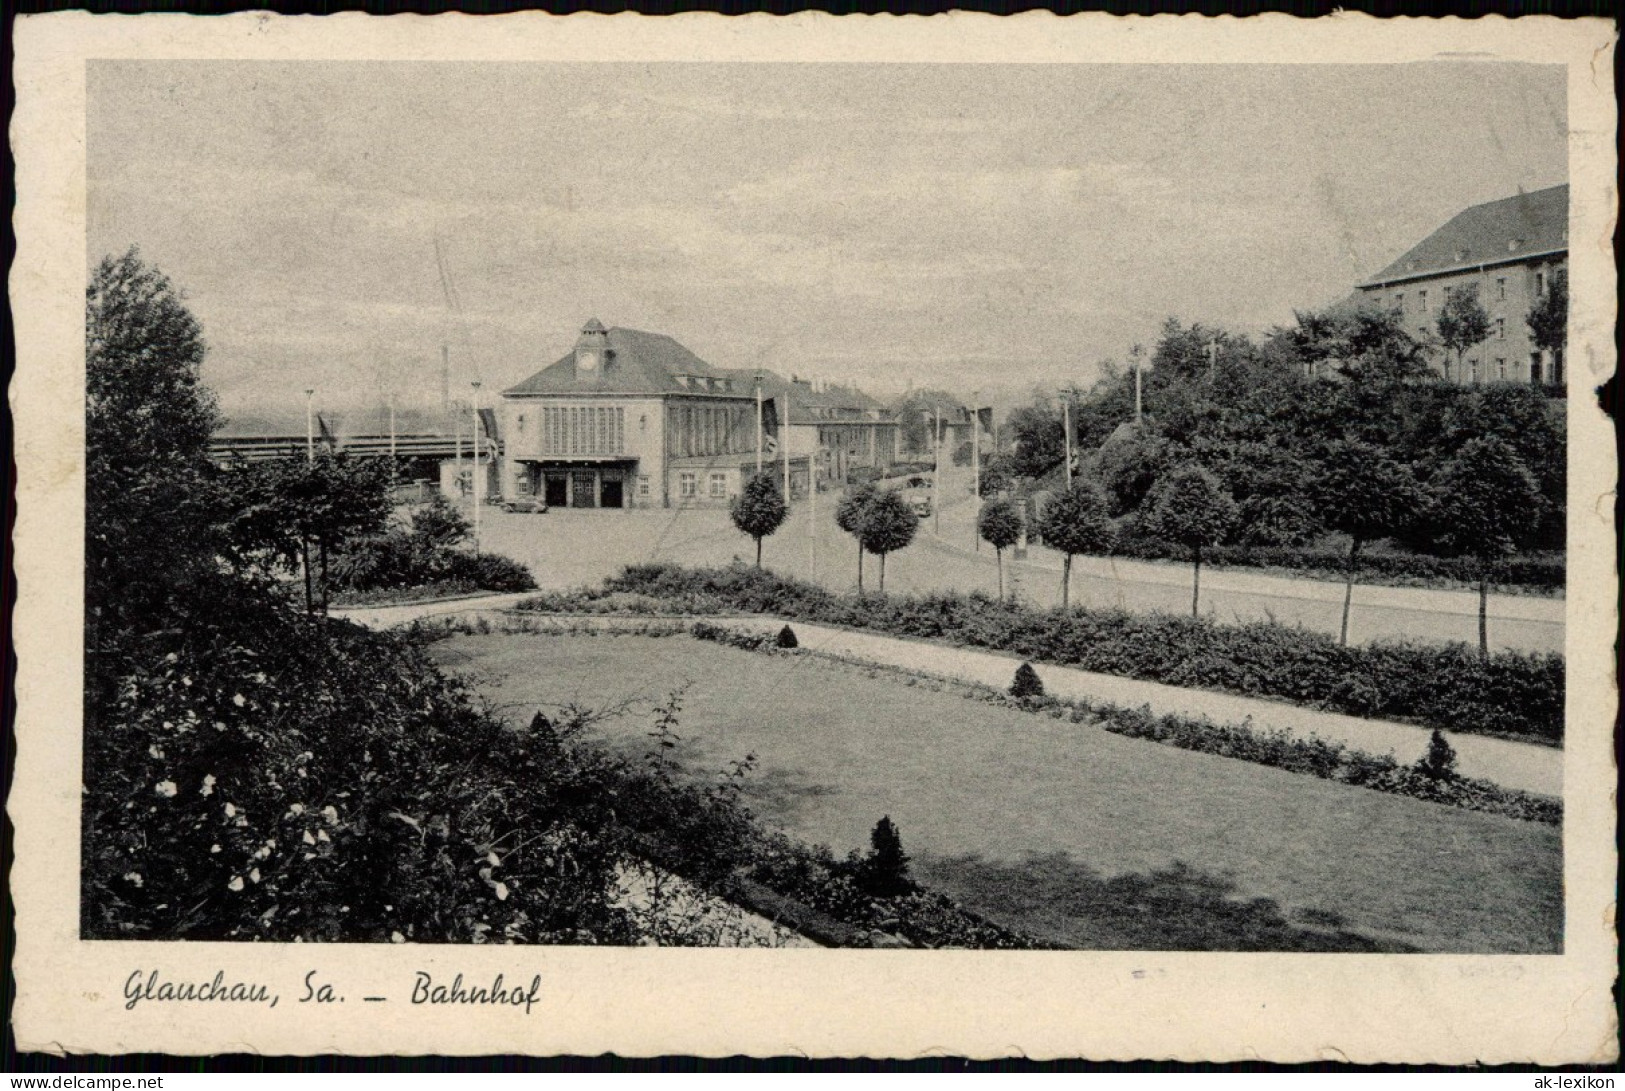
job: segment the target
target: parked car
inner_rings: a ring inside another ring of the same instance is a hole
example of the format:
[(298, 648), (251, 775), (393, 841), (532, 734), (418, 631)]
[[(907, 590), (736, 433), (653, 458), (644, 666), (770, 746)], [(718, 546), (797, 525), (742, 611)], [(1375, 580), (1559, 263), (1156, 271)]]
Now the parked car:
[(512, 513), (523, 513), (544, 514), (549, 510), (544, 498), (537, 496), (519, 496), (507, 499), (502, 502), (502, 506), (505, 511)]
[(929, 478), (920, 476), (911, 476), (898, 491), (900, 495), (915, 513), (923, 519), (932, 515), (933, 505), (932, 483)]

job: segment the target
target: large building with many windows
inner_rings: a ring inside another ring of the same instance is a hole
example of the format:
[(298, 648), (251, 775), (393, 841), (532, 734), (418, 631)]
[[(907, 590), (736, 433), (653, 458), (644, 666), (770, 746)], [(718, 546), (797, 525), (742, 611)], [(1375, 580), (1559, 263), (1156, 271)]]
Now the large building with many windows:
[(712, 367), (669, 336), (622, 328), (606, 328), (594, 318), (582, 330), (574, 348), (563, 358), (503, 393), (500, 408), (503, 443), (503, 493), (509, 496), (540, 495), (553, 508), (618, 508), (724, 504), (742, 488), (743, 475), (754, 469), (756, 430), (755, 387), (734, 373)]
[(1437, 354), (1437, 368), (1449, 380), (1465, 384), (1502, 381), (1561, 387), (1565, 379), (1562, 351), (1545, 351), (1535, 344), (1525, 320), (1567, 264), (1568, 185), (1561, 185), (1467, 208), (1358, 288), (1358, 294), (1397, 311), (1406, 329), (1424, 340), (1436, 340), (1438, 312), (1450, 292), (1474, 289), (1490, 320), (1490, 336), (1464, 353), (1460, 361), (1442, 351)]

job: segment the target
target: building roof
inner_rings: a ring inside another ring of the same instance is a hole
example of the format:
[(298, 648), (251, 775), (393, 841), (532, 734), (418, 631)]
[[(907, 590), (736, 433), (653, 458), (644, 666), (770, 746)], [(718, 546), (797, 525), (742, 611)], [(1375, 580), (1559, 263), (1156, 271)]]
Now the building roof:
[[(504, 396), (573, 393), (664, 394), (669, 393), (752, 394), (750, 387), (731, 381), (732, 390), (723, 389), (722, 380), (735, 380), (737, 373), (715, 368), (667, 335), (612, 326), (607, 332), (608, 359), (594, 371), (577, 374), (574, 351), (504, 392)], [(684, 382), (685, 377), (712, 381), (699, 388)]]
[(938, 412), (943, 420), (950, 423), (963, 423), (969, 420), (970, 410), (963, 402), (944, 391), (929, 389), (915, 389), (903, 395), (892, 403), (891, 410), (900, 416), (906, 411)]
[(1367, 287), (1488, 265), (1517, 261), (1538, 255), (1566, 252), (1569, 186), (1565, 184), (1467, 208), (1360, 287)]
[(854, 387), (835, 385), (815, 386), (811, 381), (795, 378), (787, 379), (772, 370), (746, 370), (731, 371), (736, 378), (736, 389), (753, 390), (756, 375), (762, 376), (764, 396), (785, 398), (788, 402), (790, 422), (797, 424), (887, 421), (892, 419), (884, 404)]

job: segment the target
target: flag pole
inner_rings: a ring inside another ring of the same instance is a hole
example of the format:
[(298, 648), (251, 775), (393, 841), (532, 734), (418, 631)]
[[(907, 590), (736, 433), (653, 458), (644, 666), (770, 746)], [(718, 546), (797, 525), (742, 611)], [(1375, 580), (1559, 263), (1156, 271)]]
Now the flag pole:
[(397, 452), (395, 402), (393, 393), (391, 393), (388, 400), (390, 440), (389, 450), (390, 454), (390, 481), (392, 488), (395, 486), (397, 474)]
[(307, 403), (307, 464), (314, 464), (314, 441), (313, 388), (307, 388), (305, 392)]
[(475, 555), (480, 552), (481, 485), (479, 395), (481, 383), (478, 379), (471, 382), (472, 391), (471, 436), (473, 442), (473, 544)]

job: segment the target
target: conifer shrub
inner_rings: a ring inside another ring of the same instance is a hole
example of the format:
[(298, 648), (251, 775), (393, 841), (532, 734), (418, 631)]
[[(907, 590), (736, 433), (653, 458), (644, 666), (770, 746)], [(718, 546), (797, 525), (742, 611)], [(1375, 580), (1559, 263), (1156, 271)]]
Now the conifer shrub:
[(1454, 781), (1459, 779), (1456, 752), (1440, 730), (1434, 729), (1431, 734), (1427, 751), (1416, 763), (1415, 768), (1417, 772), (1435, 781)]
[(799, 642), (794, 632), (790, 626), (786, 625), (779, 632), (775, 640), (776, 647), (783, 649), (793, 649), (799, 647)]
[(881, 818), (871, 832), (871, 851), (854, 869), (860, 888), (870, 896), (886, 898), (901, 897), (918, 889), (908, 875), (909, 858), (903, 848), (899, 832), (888, 816)]
[(1026, 698), (1041, 697), (1045, 695), (1044, 685), (1030, 662), (1024, 662), (1017, 667), (1009, 692), (1011, 696), (1018, 698)]

